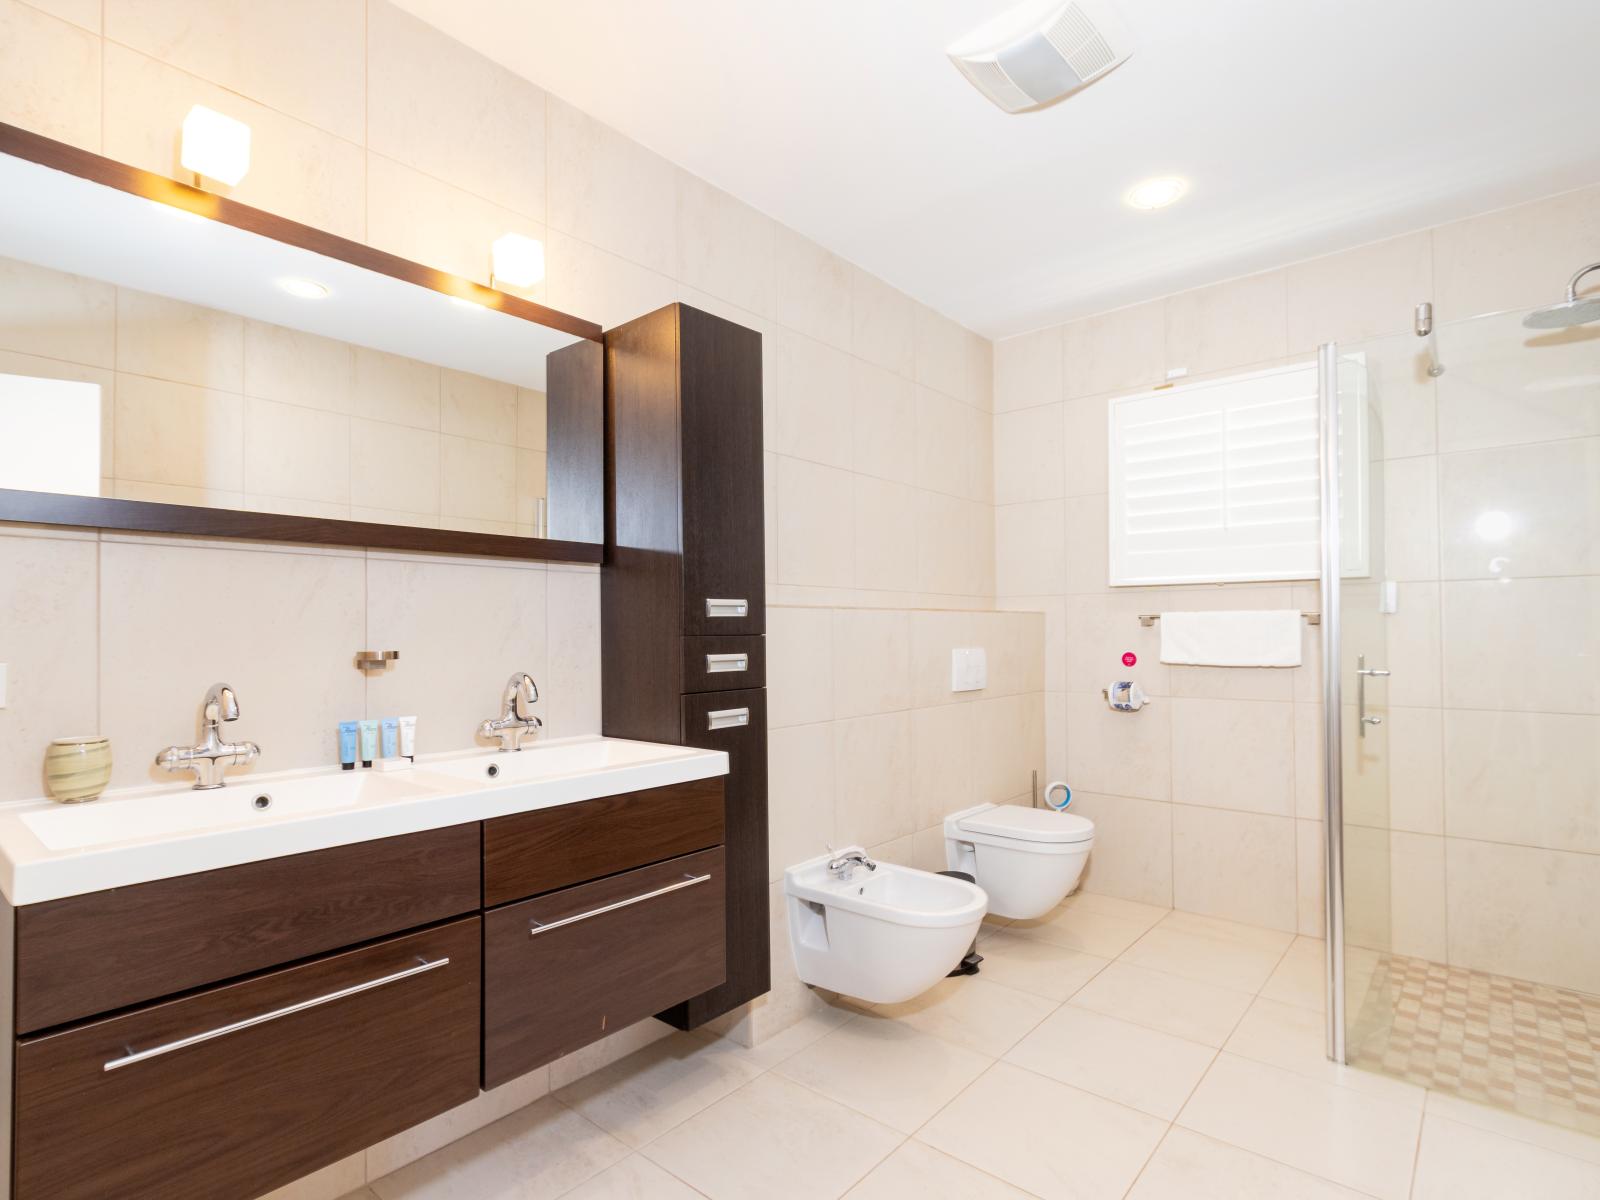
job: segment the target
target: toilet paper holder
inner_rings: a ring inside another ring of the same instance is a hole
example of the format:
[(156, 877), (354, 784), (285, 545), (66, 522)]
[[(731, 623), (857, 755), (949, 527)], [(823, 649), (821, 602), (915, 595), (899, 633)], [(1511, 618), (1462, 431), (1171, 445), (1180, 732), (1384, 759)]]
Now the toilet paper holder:
[(1136, 682), (1123, 680), (1112, 683), (1101, 690), (1101, 694), (1111, 708), (1117, 711), (1130, 713), (1138, 711), (1152, 701), (1142, 690)]

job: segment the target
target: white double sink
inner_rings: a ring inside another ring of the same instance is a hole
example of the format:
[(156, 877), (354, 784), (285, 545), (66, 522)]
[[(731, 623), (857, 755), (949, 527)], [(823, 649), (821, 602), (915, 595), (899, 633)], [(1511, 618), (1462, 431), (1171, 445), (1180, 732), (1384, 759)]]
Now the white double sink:
[(11, 905), (23, 905), (244, 863), (442, 827), (726, 774), (729, 760), (723, 752), (590, 736), (542, 743), (515, 753), (481, 750), (421, 757), (408, 770), (321, 770), (235, 776), (225, 787), (202, 791), (181, 785), (115, 790), (92, 802), (68, 806), (41, 799), (0, 805), (0, 891)]

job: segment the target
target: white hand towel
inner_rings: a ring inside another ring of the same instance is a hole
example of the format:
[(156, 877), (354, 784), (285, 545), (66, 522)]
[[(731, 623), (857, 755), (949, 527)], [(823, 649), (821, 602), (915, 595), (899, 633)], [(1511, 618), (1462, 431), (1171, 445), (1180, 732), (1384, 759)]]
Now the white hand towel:
[(1244, 667), (1293, 667), (1301, 665), (1301, 616), (1298, 610), (1163, 612), (1161, 616), (1161, 662), (1172, 664)]

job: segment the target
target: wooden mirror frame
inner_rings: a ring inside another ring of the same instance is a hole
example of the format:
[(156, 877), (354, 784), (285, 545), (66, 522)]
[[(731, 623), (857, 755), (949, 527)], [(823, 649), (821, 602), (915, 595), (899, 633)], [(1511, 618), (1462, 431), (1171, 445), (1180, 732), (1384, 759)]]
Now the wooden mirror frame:
[(580, 524), (597, 532), (595, 543), (395, 525), (0, 488), (0, 522), (405, 550), (566, 562), (601, 563), (604, 557), (603, 534), (603, 352), (601, 327), (560, 311), (388, 253), (91, 152), (0, 122), (0, 152), (452, 297), (462, 299), (584, 339), (559, 354), (584, 344), (581, 357), (594, 360), (592, 395), (580, 397), (584, 411), (564, 418), (592, 427), (595, 449), (593, 464), (581, 466), (572, 482), (591, 498)]

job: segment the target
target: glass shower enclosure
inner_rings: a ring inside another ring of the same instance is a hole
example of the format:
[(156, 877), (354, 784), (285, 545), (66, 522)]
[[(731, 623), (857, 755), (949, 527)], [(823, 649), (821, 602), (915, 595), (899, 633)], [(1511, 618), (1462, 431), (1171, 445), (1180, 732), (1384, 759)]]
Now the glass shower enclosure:
[(1408, 335), (1322, 348), (1324, 558), (1322, 576), (1330, 1057), (1427, 1087), (1600, 1135), (1600, 322), (1554, 330), (1526, 329), (1521, 311), (1441, 323), (1429, 338)]

